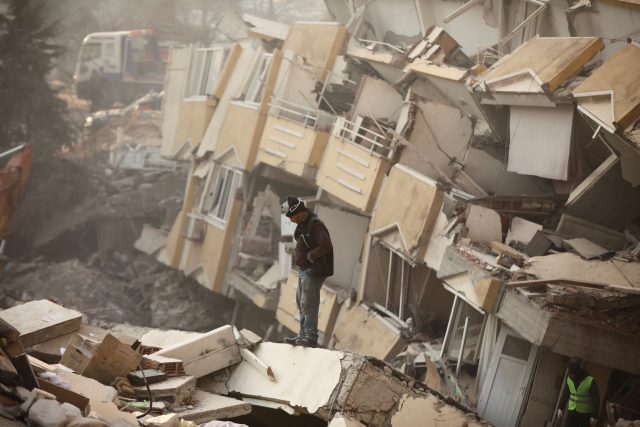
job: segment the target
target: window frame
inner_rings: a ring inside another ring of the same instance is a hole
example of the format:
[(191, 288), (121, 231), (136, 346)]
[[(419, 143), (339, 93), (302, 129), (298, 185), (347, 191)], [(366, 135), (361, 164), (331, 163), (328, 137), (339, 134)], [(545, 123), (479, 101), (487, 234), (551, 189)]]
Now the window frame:
[[(454, 362), (457, 361), (470, 365), (477, 365), (479, 361), (483, 338), (487, 320), (487, 314), (456, 294), (455, 295), (445, 337), (441, 351), (441, 358)], [(475, 333), (476, 326), (478, 328), (477, 339), (473, 349), (471, 349), (472, 359), (465, 358), (465, 354), (469, 349), (468, 335), (464, 341), (463, 339), (464, 335), (469, 333), (473, 327)], [(482, 321), (469, 324), (465, 333), (465, 318), (471, 319), (471, 317), (480, 317)], [(458, 343), (457, 337), (461, 338)]]
[(209, 180), (204, 187), (204, 192), (201, 198), (200, 206), (200, 210), (204, 218), (212, 222), (216, 225), (226, 225), (231, 207), (237, 190), (242, 184), (242, 173), (228, 166), (220, 165), (215, 165), (213, 171), (210, 175)]
[(207, 48), (198, 48), (194, 50), (194, 55), (191, 61), (191, 68), (185, 90), (185, 98), (200, 100), (212, 95), (221, 76), (228, 50), (223, 47), (209, 47)]
[(257, 105), (261, 102), (269, 73), (273, 59), (273, 53), (263, 52), (258, 57), (253, 65), (252, 70), (242, 90), (241, 98), (244, 102)]

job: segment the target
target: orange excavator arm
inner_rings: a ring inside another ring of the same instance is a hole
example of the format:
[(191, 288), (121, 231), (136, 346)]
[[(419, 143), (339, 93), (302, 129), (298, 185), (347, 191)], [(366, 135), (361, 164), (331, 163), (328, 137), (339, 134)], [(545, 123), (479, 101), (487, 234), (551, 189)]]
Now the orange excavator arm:
[(0, 165), (8, 158), (5, 165), (0, 171), (0, 249), (2, 246), (2, 241), (6, 239), (10, 233), (13, 220), (15, 213), (20, 202), (29, 176), (32, 157), (32, 153), (31, 146), (27, 144), (13, 148), (0, 154)]

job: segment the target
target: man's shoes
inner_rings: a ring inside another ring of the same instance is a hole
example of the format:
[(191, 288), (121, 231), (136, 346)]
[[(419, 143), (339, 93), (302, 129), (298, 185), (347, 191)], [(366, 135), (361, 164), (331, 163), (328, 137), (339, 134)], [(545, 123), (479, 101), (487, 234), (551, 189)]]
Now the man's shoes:
[(306, 347), (313, 348), (317, 347), (317, 340), (314, 340), (310, 338), (305, 337), (301, 337), (296, 339), (295, 345), (303, 347)]
[(283, 341), (284, 343), (292, 345), (297, 345), (296, 342), (302, 337), (296, 336), (292, 337), (285, 337)]

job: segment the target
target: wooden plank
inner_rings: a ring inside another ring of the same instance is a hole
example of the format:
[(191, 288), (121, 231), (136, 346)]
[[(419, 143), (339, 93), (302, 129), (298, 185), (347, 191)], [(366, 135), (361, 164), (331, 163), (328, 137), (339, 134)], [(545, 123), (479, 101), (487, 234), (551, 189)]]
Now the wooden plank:
[(89, 411), (89, 399), (81, 394), (66, 389), (41, 378), (37, 378), (38, 388), (39, 388), (56, 396), (56, 400), (61, 403), (69, 403), (81, 410), (82, 414), (86, 416)]
[(67, 309), (48, 300), (36, 300), (0, 312), (0, 318), (7, 322), (20, 332), (20, 339), (25, 348), (77, 330), (80, 328), (82, 314), (74, 310)]

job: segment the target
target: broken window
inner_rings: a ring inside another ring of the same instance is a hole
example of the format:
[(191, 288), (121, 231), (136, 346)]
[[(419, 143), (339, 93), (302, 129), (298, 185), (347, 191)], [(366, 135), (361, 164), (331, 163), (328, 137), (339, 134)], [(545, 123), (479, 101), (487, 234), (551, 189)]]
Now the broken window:
[(209, 184), (208, 189), (203, 202), (203, 213), (222, 221), (226, 221), (235, 193), (241, 182), (241, 174), (238, 172), (226, 166), (218, 166), (214, 172)]
[(252, 103), (260, 103), (262, 98), (266, 81), (270, 67), (274, 55), (270, 53), (263, 53), (256, 62), (243, 89), (241, 97), (245, 102)]
[(477, 365), (480, 353), (480, 349), (485, 323), (486, 316), (462, 299), (456, 296), (453, 306), (442, 350), (443, 357), (448, 360), (456, 362), (458, 366), (462, 363), (473, 365)]
[(403, 321), (412, 316), (409, 305), (410, 287), (412, 293), (414, 287), (411, 283), (414, 273), (414, 267), (394, 250), (390, 250), (381, 240), (377, 244), (373, 245), (371, 249), (374, 254), (375, 263), (372, 267), (371, 271), (378, 274), (370, 280), (374, 280), (380, 285), (379, 292), (374, 292), (373, 288), (367, 297), (371, 301), (377, 302), (381, 305), (388, 311), (396, 315)]
[(217, 47), (219, 48), (201, 48), (196, 50), (193, 61), (189, 80), (187, 88), (187, 97), (194, 96), (204, 96), (213, 94), (216, 85), (219, 79), (226, 55), (225, 48)]

